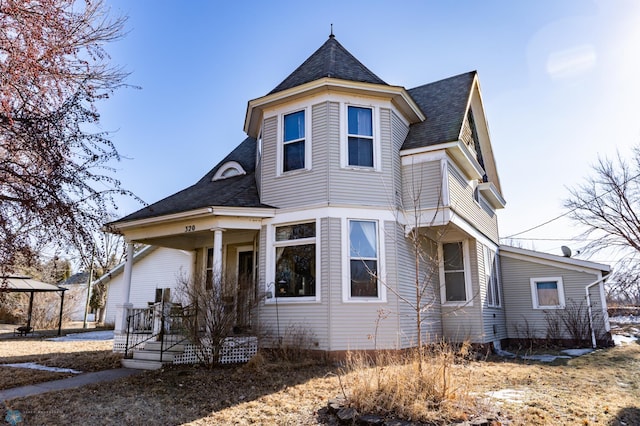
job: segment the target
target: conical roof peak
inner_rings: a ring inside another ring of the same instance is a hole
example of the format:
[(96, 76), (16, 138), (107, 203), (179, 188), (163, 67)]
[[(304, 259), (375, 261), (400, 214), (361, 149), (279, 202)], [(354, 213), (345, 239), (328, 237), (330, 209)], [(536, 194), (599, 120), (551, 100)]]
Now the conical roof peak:
[(368, 83), (388, 85), (371, 71), (341, 45), (337, 40), (332, 32), (326, 42), (318, 49), (294, 71), (269, 93), (270, 94), (278, 92), (326, 77)]

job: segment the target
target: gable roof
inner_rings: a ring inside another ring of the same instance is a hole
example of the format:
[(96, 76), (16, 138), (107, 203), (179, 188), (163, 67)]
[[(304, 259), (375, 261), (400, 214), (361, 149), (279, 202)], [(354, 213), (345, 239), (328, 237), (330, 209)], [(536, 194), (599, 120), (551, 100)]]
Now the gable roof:
[(467, 110), (468, 103), (477, 71), (469, 72), (407, 90), (426, 116), (426, 120), (411, 125), (409, 132), (402, 146), (403, 150), (419, 148), (458, 140)]
[[(274, 208), (261, 203), (259, 196), (255, 179), (255, 158), (256, 142), (254, 138), (248, 137), (220, 162), (196, 183), (189, 187), (120, 219), (110, 224), (112, 224), (160, 216), (214, 206), (225, 207)], [(229, 161), (234, 161), (240, 164), (247, 173), (243, 175), (239, 175), (220, 180), (211, 180), (219, 168)]]
[(509, 257), (525, 259), (535, 263), (551, 263), (556, 265), (575, 269), (579, 270), (583, 269), (587, 269), (593, 272), (601, 272), (604, 276), (610, 273), (611, 267), (608, 265), (585, 260), (545, 253), (506, 245), (499, 245), (500, 254)]
[[(97, 284), (109, 281), (124, 271), (126, 260), (117, 265), (100, 277), (94, 281), (94, 285)], [(141, 260), (159, 248), (155, 246), (148, 245), (140, 250), (135, 252), (133, 256), (133, 262), (134, 264)]]
[(295, 70), (268, 94), (272, 94), (278, 92), (326, 77), (359, 82), (387, 85), (384, 81), (377, 76), (359, 61), (338, 42), (332, 33), (327, 41)]

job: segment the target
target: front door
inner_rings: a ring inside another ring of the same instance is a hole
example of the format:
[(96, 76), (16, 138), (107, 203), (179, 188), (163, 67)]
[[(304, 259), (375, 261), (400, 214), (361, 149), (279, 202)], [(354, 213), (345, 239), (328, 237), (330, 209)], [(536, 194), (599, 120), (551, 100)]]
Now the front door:
[(238, 251), (238, 290), (236, 310), (237, 314), (237, 325), (242, 329), (247, 329), (250, 325), (250, 308), (254, 301), (252, 296), (254, 261), (253, 251)]

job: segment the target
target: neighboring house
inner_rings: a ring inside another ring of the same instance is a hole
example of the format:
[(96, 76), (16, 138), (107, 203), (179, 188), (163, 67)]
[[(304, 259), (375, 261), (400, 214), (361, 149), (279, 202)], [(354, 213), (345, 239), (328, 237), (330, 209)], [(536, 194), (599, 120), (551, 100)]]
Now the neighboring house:
[[(153, 303), (159, 300), (158, 294), (175, 293), (178, 286), (178, 280), (182, 274), (189, 276), (193, 269), (194, 256), (192, 252), (152, 246), (147, 246), (136, 253), (133, 257), (132, 279), (136, 284), (132, 287), (127, 297), (129, 302), (139, 307), (147, 307), (149, 303)], [(107, 290), (107, 296), (105, 306), (104, 322), (108, 324), (115, 324), (116, 320), (117, 306), (125, 303), (123, 294), (124, 272), (125, 263), (123, 262), (98, 279), (94, 284), (105, 283)]]
[[(65, 306), (68, 307), (64, 310), (68, 313), (70, 321), (84, 321), (85, 317), (85, 311), (87, 307), (87, 296), (89, 272), (84, 271), (74, 274), (58, 284), (59, 286), (68, 289), (65, 293)], [(95, 313), (89, 308), (87, 315), (87, 321), (95, 321)]]
[[(597, 322), (598, 336), (608, 333), (603, 282), (610, 269), (605, 265), (500, 246), (496, 211), (505, 207), (476, 71), (410, 89), (387, 84), (356, 59), (332, 36), (274, 90), (249, 102), (243, 127), (248, 137), (194, 185), (108, 225), (125, 237), (131, 250), (133, 241), (187, 251), (195, 257), (194, 271), (250, 280), (254, 285), (249, 291), (265, 295), (254, 318), (261, 328), (280, 338), (291, 325), (305, 328), (313, 338), (316, 349), (336, 354), (352, 349), (408, 348), (417, 342), (416, 314), (409, 305), (415, 302), (416, 267), (412, 235), (421, 235), (420, 249), (431, 261), (419, 263), (419, 277), (431, 284), (425, 297), (431, 305), (423, 314), (423, 342), (442, 338), (497, 345), (508, 339), (524, 338), (518, 325), (524, 316), (539, 337), (546, 337), (544, 311), (561, 310), (571, 300), (584, 301), (588, 285), (592, 307), (603, 321)], [(141, 274), (123, 280), (124, 308), (140, 307), (149, 299), (139, 296)], [(116, 316), (116, 333), (124, 333), (126, 310)], [(244, 286), (238, 285), (233, 290), (239, 298)], [(162, 261), (154, 264), (171, 274)]]

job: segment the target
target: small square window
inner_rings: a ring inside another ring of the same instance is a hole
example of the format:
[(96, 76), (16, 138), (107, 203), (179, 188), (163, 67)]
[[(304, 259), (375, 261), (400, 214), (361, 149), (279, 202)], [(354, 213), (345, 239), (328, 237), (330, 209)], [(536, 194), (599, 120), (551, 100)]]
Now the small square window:
[(373, 167), (374, 163), (373, 126), (372, 109), (368, 108), (349, 106), (348, 109), (348, 166)]
[(533, 304), (533, 309), (563, 309), (565, 304), (564, 301), (564, 294), (562, 278), (558, 277), (552, 277), (548, 278), (531, 278), (531, 285)]

